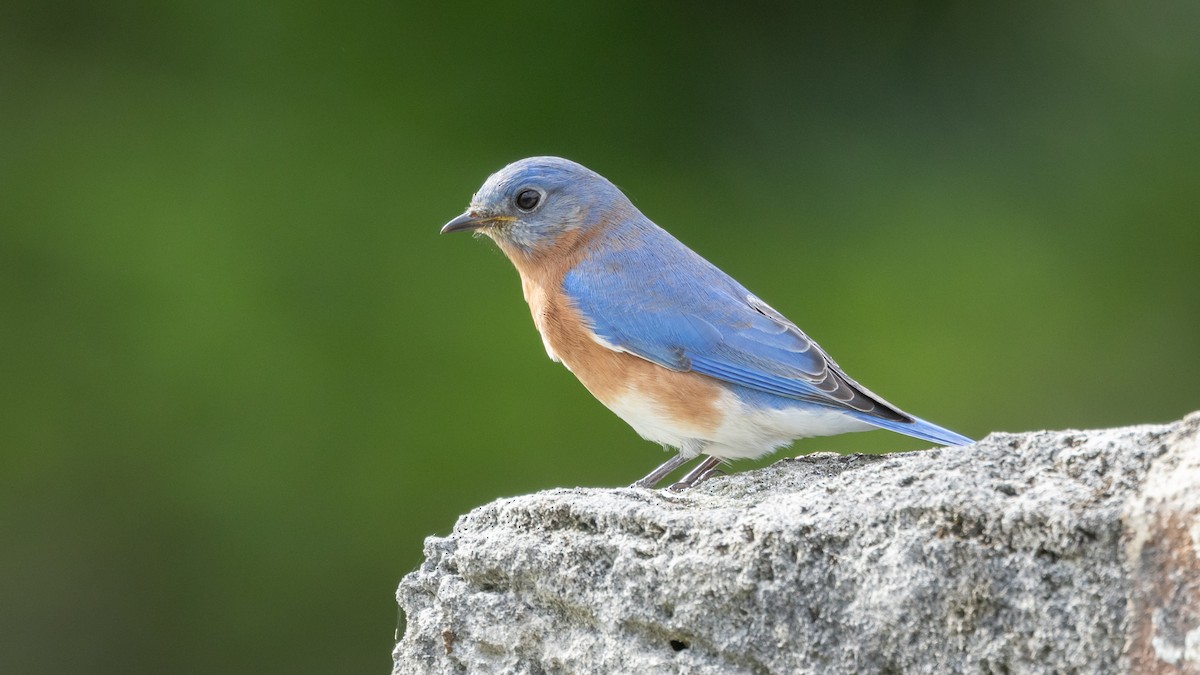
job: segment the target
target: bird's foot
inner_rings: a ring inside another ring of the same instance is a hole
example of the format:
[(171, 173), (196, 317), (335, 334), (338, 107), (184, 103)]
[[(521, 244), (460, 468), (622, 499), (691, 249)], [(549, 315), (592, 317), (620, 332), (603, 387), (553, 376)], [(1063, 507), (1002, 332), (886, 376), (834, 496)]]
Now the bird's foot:
[(632, 488), (638, 488), (653, 489), (669, 474), (691, 459), (691, 457), (685, 457), (681, 454), (677, 454), (641, 479), (629, 486)]
[(669, 486), (668, 490), (677, 492), (692, 488), (711, 477), (715, 475), (723, 473), (718, 467), (721, 461), (719, 458), (708, 456), (702, 462), (679, 481)]

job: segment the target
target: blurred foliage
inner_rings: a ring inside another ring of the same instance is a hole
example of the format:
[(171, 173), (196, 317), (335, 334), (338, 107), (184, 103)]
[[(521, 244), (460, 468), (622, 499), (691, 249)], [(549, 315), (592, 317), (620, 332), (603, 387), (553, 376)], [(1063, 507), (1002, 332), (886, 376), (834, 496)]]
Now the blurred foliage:
[[(544, 356), (510, 266), (489, 243), (436, 235), (490, 172), (523, 155), (558, 154), (583, 162), (621, 185), (642, 210), (799, 323), (858, 379), (906, 409), (965, 433), (1163, 422), (1200, 406), (1200, 4), (1102, 2), (1072, 8), (1030, 3), (754, 4), (470, 3), (17, 2), (0, 7), (0, 673), (386, 672), (396, 618), (392, 589), (420, 561), (422, 537), (448, 531), (456, 515), (497, 497), (557, 486), (627, 484), (664, 459)], [(915, 450), (924, 444), (882, 432), (800, 442), (794, 452)]]

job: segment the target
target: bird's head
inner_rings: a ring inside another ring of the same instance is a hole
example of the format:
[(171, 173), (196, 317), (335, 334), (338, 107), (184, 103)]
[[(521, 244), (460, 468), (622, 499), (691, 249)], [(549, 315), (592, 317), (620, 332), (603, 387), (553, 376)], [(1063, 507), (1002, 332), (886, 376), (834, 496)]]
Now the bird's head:
[(512, 163), (490, 176), (474, 196), (466, 212), (447, 223), (440, 232), (473, 231), (489, 236), (509, 255), (533, 255), (553, 249), (573, 233), (583, 233), (625, 216), (633, 207), (621, 192), (602, 176), (572, 161), (556, 157), (532, 157)]

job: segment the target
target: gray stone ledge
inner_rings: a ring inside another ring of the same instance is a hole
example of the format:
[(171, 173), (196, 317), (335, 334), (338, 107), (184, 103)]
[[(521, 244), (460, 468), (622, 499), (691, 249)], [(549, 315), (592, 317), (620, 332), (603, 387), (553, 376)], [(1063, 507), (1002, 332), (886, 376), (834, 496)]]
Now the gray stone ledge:
[(462, 516), (449, 537), (426, 539), (424, 565), (403, 579), (397, 595), (407, 623), (394, 655), (394, 673), (1006, 673), (1200, 672), (1200, 412), (1172, 424), (1098, 430), (992, 434), (972, 446), (884, 456), (818, 454), (783, 460), (765, 469), (721, 476), (685, 493), (631, 489), (561, 489), (496, 501)]

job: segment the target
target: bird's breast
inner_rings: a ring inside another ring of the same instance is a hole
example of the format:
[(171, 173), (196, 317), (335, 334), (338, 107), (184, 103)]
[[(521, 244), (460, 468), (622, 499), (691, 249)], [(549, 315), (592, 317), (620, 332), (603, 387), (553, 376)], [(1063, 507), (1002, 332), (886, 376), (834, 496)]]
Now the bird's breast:
[[(559, 285), (548, 286), (522, 274), (524, 295), (550, 358), (564, 364), (594, 396), (646, 437), (663, 442), (680, 437), (697, 438), (711, 435), (722, 422), (723, 412), (717, 404), (724, 390), (716, 381), (695, 373), (673, 371), (630, 353), (602, 344), (571, 299)], [(670, 428), (674, 436), (668, 440), (660, 433), (647, 434), (647, 420), (655, 420), (655, 428)]]
[(523, 278), (522, 283), (523, 295), (530, 308), (535, 326), (542, 338), (543, 344), (548, 356), (552, 361), (561, 362), (561, 358), (557, 354), (552, 345), (548, 336), (549, 334), (546, 328), (549, 322), (547, 314), (552, 311), (551, 304), (547, 301), (546, 294), (543, 288)]

